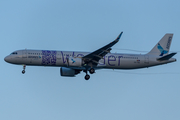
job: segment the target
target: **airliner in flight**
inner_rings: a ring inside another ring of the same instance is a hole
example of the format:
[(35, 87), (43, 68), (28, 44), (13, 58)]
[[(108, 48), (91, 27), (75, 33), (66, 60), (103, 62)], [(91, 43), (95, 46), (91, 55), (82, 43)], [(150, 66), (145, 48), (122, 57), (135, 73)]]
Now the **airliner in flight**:
[(69, 77), (73, 77), (80, 73), (82, 71), (86, 73), (85, 78), (87, 80), (89, 80), (90, 76), (88, 72), (91, 74), (95, 73), (95, 70), (102, 69), (133, 69), (144, 68), (174, 62), (177, 60), (175, 58), (171, 58), (177, 53), (172, 53), (168, 54), (169, 52), (170, 47), (173, 35), (174, 34), (165, 34), (163, 38), (159, 41), (149, 53), (141, 55), (142, 54), (130, 54), (114, 53), (110, 53), (111, 49), (112, 51), (112, 46), (114, 46), (119, 40), (123, 32), (121, 32), (115, 40), (101, 48), (92, 52), (87, 52), (67, 51), (45, 50), (30, 50), (26, 49), (22, 50), (18, 50), (11, 53), (11, 54), (4, 58), (6, 62), (19, 65), (23, 65), (23, 69), (22, 72), (24, 75), (26, 66), (44, 66), (61, 67), (60, 70), (60, 75), (63, 76)]

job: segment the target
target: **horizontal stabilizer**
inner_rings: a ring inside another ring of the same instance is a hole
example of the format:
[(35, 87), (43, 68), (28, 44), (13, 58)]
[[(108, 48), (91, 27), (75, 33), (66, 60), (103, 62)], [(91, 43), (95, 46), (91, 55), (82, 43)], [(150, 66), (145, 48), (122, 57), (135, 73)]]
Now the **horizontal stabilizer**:
[(168, 60), (173, 57), (176, 53), (172, 53), (170, 54), (169, 54), (160, 58), (156, 59), (160, 61)]

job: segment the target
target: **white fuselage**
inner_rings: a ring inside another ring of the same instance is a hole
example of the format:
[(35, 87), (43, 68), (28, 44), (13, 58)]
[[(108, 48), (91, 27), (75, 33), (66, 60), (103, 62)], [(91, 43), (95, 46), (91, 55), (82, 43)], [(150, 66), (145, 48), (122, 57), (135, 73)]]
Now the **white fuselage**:
[[(64, 51), (46, 50), (20, 50), (13, 52), (18, 54), (12, 54), (6, 57), (5, 60), (6, 61), (13, 64), (19, 64), (37, 66), (44, 66), (63, 67), (67, 67), (67, 58), (69, 57), (80, 58), (90, 53), (88, 52), (84, 52), (68, 51)], [(176, 59), (172, 58), (171, 58), (168, 60), (163, 61), (159, 61), (156, 59), (160, 57), (159, 56), (144, 54), (145, 55), (135, 54), (126, 54), (114, 53), (110, 53), (106, 55), (99, 61), (99, 64), (94, 68), (97, 69), (103, 69), (101, 68), (108, 69), (135, 69), (140, 68), (149, 67), (162, 64), (168, 63), (176, 61)], [(77, 69), (84, 69), (86, 68), (82, 66), (80, 67), (73, 67), (69, 66), (69, 67)]]

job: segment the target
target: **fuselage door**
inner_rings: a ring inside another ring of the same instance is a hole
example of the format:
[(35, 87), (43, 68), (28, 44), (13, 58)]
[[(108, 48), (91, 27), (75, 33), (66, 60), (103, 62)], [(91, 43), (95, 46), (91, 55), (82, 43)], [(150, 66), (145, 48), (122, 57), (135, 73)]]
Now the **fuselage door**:
[(143, 63), (149, 64), (149, 56), (147, 55), (143, 56), (145, 57), (145, 62)]
[(25, 59), (27, 58), (27, 52), (28, 51), (24, 50), (22, 52), (22, 58)]

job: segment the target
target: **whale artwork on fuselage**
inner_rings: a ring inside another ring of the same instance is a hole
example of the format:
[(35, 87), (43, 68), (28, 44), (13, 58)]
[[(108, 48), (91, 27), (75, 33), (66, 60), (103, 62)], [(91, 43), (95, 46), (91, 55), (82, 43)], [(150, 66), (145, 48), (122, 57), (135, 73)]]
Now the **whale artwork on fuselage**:
[(80, 73), (82, 71), (86, 73), (85, 78), (87, 80), (89, 80), (90, 76), (88, 72), (91, 74), (95, 73), (95, 70), (102, 69), (135, 69), (148, 67), (165, 64), (168, 63), (174, 62), (177, 60), (175, 58), (171, 58), (177, 53), (172, 53), (168, 54), (169, 52), (170, 47), (173, 35), (174, 34), (165, 34), (163, 38), (159, 41), (149, 53), (141, 55), (142, 54), (130, 54), (114, 53), (110, 53), (111, 49), (112, 51), (112, 46), (116, 44), (119, 40), (123, 32), (121, 32), (115, 40), (101, 48), (92, 52), (87, 52), (67, 51), (45, 50), (27, 50), (29, 49), (22, 50), (18, 50), (11, 53), (11, 54), (4, 58), (6, 62), (19, 65), (23, 65), (23, 69), (22, 72), (24, 75), (26, 66), (45, 66), (60, 67), (60, 75), (63, 76), (69, 77), (73, 77)]

